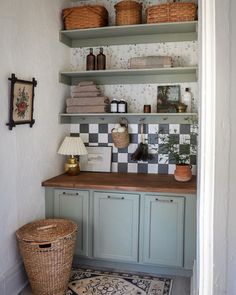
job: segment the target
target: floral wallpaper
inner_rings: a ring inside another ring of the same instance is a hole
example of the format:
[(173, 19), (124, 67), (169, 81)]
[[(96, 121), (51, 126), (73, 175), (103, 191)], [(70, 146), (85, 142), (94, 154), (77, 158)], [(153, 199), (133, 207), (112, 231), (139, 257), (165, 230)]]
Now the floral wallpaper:
[[(107, 46), (103, 47), (106, 57), (107, 69), (123, 69), (127, 68), (129, 58), (134, 57), (138, 57), (154, 55), (160, 55), (171, 56), (173, 61), (173, 66), (197, 66), (198, 52), (198, 42), (168, 42), (166, 43), (161, 43), (114, 46)], [(153, 112), (156, 112), (157, 88), (158, 84), (141, 84), (137, 85), (104, 85), (99, 87), (105, 95), (109, 98), (125, 99), (128, 103), (129, 108), (129, 112), (141, 112), (144, 104), (151, 104)], [(89, 48), (75, 48), (71, 50), (71, 61), (70, 70), (86, 70), (86, 57), (89, 52)], [(186, 87), (189, 87), (193, 96), (193, 112), (197, 112), (197, 100), (198, 94), (197, 87), (197, 83), (180, 83), (182, 95)], [(94, 54), (99, 53), (99, 48), (94, 48)]]
[[(129, 60), (132, 57), (139, 57), (157, 55), (172, 56), (173, 66), (178, 67), (197, 66), (198, 62), (198, 42), (194, 41), (186, 42), (172, 42), (148, 44), (109, 46), (103, 46), (104, 53), (106, 56), (107, 69), (124, 69), (128, 68)], [(128, 111), (133, 113), (142, 112), (144, 104), (150, 104), (152, 112), (156, 113), (157, 99), (157, 87), (160, 85), (180, 85), (182, 95), (186, 88), (190, 88), (192, 95), (192, 112), (198, 112), (198, 83), (166, 83), (164, 84), (101, 85), (98, 85), (103, 94), (107, 96), (111, 101), (113, 97), (119, 99), (124, 98), (128, 104)], [(131, 124), (132, 141), (128, 149), (120, 151), (113, 146), (112, 171), (131, 172), (162, 173), (173, 173), (174, 169), (173, 163), (162, 163), (157, 155), (150, 163), (134, 163), (130, 162), (130, 153), (134, 151), (138, 144), (140, 135), (140, 125), (136, 124)], [(71, 134), (80, 134), (87, 145), (112, 145), (110, 130), (110, 124), (102, 126), (97, 125), (94, 132), (94, 124), (80, 125), (71, 125)], [(76, 70), (83, 71), (86, 67), (86, 57), (89, 52), (89, 48), (73, 48), (71, 51), (71, 57), (70, 70)], [(109, 25), (115, 25), (115, 12), (114, 5), (120, 1), (110, 0), (91, 0), (87, 1), (73, 1), (72, 5), (97, 4), (105, 6), (109, 12)], [(148, 6), (160, 3), (166, 3), (166, 0), (150, 0), (146, 1), (140, 1), (143, 5), (143, 23), (145, 23), (145, 11)], [(180, 141), (182, 136), (187, 136), (191, 133), (188, 125), (178, 125), (179, 135)], [(153, 129), (150, 124), (146, 129), (146, 136), (150, 145), (154, 136), (151, 131)], [(196, 172), (196, 156), (192, 156), (191, 163), (194, 168), (194, 172)], [(166, 124), (167, 133), (171, 132), (172, 124)], [(99, 47), (94, 47), (93, 51), (96, 56), (99, 52)], [(198, 1), (190, 1), (196, 3)]]

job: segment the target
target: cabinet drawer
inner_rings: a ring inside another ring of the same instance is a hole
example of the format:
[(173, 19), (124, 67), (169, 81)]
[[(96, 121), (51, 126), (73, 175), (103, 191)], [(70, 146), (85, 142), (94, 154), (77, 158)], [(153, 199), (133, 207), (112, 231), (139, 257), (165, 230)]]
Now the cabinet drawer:
[(154, 195), (147, 195), (142, 199), (143, 225), (143, 232), (141, 233), (143, 245), (142, 262), (159, 265), (174, 266), (183, 267), (184, 243), (184, 207), (185, 201), (184, 197), (174, 197)]
[(67, 218), (72, 220), (77, 223), (78, 227), (76, 248), (75, 252), (77, 255), (81, 255), (88, 256), (88, 239), (89, 209), (89, 191), (75, 190), (55, 190), (54, 197), (54, 216), (61, 218)]
[(137, 262), (138, 258), (138, 236), (139, 214), (139, 195), (122, 193), (94, 192), (94, 256), (98, 258), (111, 259), (123, 261), (132, 261)]

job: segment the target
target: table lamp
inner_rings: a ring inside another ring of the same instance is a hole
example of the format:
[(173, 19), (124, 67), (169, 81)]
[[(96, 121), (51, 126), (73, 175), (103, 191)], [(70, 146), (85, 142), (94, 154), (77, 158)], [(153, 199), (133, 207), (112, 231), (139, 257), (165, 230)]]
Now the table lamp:
[(74, 156), (77, 155), (87, 155), (87, 151), (81, 138), (79, 137), (74, 137), (66, 136), (61, 145), (58, 151), (58, 154), (67, 155), (69, 156), (67, 161), (64, 166), (65, 172), (69, 175), (73, 176), (79, 174), (80, 170), (79, 162), (78, 162), (76, 157)]

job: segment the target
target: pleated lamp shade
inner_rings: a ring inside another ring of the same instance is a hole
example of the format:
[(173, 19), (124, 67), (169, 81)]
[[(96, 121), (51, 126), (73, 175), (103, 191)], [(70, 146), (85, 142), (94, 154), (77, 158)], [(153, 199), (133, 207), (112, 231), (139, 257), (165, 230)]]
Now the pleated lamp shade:
[(79, 137), (71, 137), (67, 136), (63, 141), (58, 151), (58, 154), (74, 156), (77, 155), (86, 155), (88, 154), (85, 146), (81, 138)]

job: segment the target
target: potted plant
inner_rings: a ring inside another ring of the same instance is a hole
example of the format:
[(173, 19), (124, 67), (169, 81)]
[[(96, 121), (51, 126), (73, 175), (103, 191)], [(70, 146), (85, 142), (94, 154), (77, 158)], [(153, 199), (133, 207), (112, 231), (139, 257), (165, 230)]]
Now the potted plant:
[[(190, 161), (190, 155), (196, 155), (197, 149), (197, 124), (192, 124), (190, 134), (185, 136), (183, 140), (179, 144), (179, 137), (175, 129), (173, 134), (164, 134), (163, 130), (159, 130), (158, 135), (158, 141), (159, 145), (158, 150), (159, 154), (168, 155), (169, 163), (172, 163), (176, 165), (176, 169), (174, 173), (174, 176), (177, 181), (184, 182), (191, 180), (192, 176), (191, 166)], [(159, 159), (162, 160), (162, 158)]]

